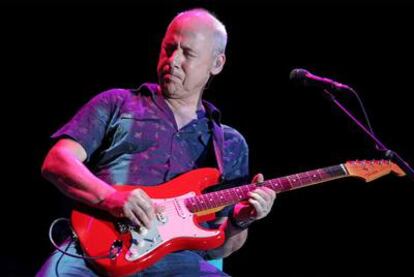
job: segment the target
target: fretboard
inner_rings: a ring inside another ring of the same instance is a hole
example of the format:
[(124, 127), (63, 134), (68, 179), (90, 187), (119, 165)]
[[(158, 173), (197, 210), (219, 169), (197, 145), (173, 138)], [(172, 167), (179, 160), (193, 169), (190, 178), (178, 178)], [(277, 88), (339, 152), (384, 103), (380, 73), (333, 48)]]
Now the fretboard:
[(231, 205), (248, 199), (249, 195), (248, 194), (259, 186), (264, 186), (270, 188), (278, 193), (329, 181), (335, 179), (346, 177), (348, 174), (345, 168), (342, 164), (309, 171), (278, 178), (267, 180), (259, 184), (249, 184), (236, 187), (219, 191), (212, 192), (188, 198), (185, 201), (187, 208), (194, 213), (225, 206)]

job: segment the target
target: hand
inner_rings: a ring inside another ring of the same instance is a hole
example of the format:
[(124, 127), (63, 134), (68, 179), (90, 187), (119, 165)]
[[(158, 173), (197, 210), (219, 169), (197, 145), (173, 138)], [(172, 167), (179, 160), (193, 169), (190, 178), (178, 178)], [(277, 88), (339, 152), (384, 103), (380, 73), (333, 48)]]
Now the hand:
[[(276, 192), (266, 187), (259, 187), (253, 191), (249, 193), (249, 197), (248, 201), (243, 202), (236, 204), (234, 213), (237, 219), (242, 220), (250, 219), (255, 220), (261, 219), (268, 215), (274, 203), (276, 196)], [(252, 183), (260, 183), (264, 181), (263, 175), (259, 173), (253, 178)]]
[(134, 224), (138, 226), (142, 226), (148, 229), (151, 227), (151, 221), (155, 218), (155, 214), (153, 205), (152, 201), (148, 195), (141, 189), (135, 189), (131, 191), (115, 191), (107, 196), (99, 205), (116, 217), (124, 217), (130, 220)]

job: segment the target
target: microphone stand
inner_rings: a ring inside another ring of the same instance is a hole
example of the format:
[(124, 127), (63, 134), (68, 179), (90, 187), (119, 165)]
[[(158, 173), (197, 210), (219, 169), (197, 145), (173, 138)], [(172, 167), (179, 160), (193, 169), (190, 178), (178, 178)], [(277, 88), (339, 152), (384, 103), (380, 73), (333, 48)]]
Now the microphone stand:
[(385, 156), (395, 162), (407, 175), (411, 181), (414, 181), (414, 171), (410, 165), (405, 161), (401, 157), (399, 154), (385, 146), (378, 138), (361, 123), (358, 119), (339, 102), (332, 93), (325, 89), (323, 91), (329, 96), (328, 98), (337, 106), (356, 124), (363, 130), (365, 134), (375, 142), (377, 146), (380, 150), (385, 152)]

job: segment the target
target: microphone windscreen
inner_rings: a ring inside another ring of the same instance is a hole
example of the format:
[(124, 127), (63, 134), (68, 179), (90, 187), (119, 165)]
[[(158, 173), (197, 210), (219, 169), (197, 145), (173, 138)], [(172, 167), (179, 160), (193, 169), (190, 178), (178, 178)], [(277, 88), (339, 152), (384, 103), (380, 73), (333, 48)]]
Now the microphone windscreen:
[(310, 73), (307, 70), (298, 68), (299, 69), (294, 69), (290, 72), (289, 79), (293, 81), (299, 81), (303, 82), (305, 80), (305, 76)]

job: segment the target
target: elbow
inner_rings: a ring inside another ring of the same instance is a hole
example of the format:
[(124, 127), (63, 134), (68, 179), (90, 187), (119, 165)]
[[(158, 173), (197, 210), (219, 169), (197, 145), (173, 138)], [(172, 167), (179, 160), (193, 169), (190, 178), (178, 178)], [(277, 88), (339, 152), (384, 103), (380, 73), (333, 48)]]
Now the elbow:
[(45, 158), (41, 167), (41, 175), (46, 179), (50, 181), (54, 179), (54, 176), (60, 175), (59, 174), (66, 163), (65, 160), (65, 156), (63, 152), (58, 149), (54, 148), (52, 148), (48, 153)]
[(54, 172), (56, 172), (55, 166), (55, 162), (52, 161), (55, 159), (50, 151), (45, 158), (41, 167), (41, 175), (46, 179), (50, 180), (50, 179), (54, 174)]
[(228, 241), (228, 243), (223, 252), (222, 256), (225, 258), (229, 256), (233, 253), (239, 250), (243, 246), (247, 239), (247, 235), (248, 233), (246, 229), (235, 236), (229, 239), (232, 241)]
[(240, 249), (245, 243), (247, 239), (248, 232), (246, 229), (239, 234), (238, 239), (234, 242), (232, 252), (234, 252)]
[(68, 139), (61, 139), (49, 150), (41, 167), (41, 173), (43, 177), (50, 180), (51, 177), (64, 173), (71, 169), (76, 163), (85, 161), (87, 157), (86, 151), (84, 149), (80, 144), (72, 140)]

